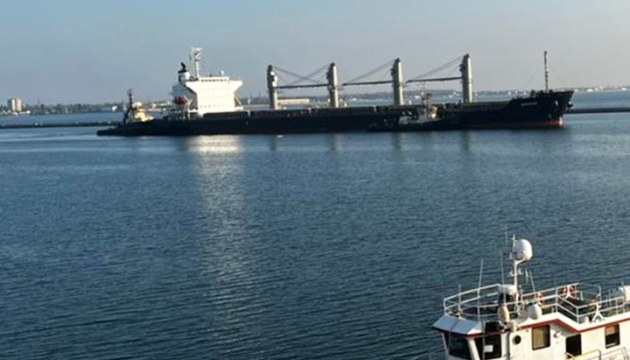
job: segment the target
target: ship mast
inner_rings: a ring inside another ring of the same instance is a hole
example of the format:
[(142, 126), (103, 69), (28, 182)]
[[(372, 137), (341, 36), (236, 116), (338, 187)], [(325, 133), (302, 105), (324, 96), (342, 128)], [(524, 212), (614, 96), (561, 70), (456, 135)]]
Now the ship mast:
[(134, 90), (130, 89), (127, 91), (128, 99), (128, 103), (127, 108), (124, 114), (122, 122), (123, 125), (127, 124), (131, 118), (130, 114), (133, 112), (133, 91)]
[(546, 51), (544, 51), (544, 60), (545, 80), (545, 92), (549, 92), (549, 76), (548, 57), (548, 52)]
[(468, 53), (463, 57), (460, 69), (461, 73), (463, 102), (464, 104), (468, 104), (473, 102), (473, 85), (472, 66), (471, 57)]
[[(514, 279), (513, 284), (514, 288), (518, 290), (519, 285), (518, 276), (520, 275), (519, 266), (522, 264), (531, 260), (533, 256), (533, 251), (532, 246), (530, 242), (524, 239), (517, 239), (515, 235), (512, 238), (512, 248), (511, 257), (513, 261), (513, 266), (512, 275)], [(516, 300), (519, 303), (521, 299), (518, 298), (518, 292)]]
[(339, 80), (337, 68), (336, 64), (333, 61), (330, 65), (326, 75), (327, 76), (329, 96), (329, 106), (332, 108), (339, 108)]
[(191, 48), (191, 52), (190, 57), (193, 62), (194, 62), (195, 72), (195, 78), (199, 79), (201, 75), (201, 68), (202, 52), (202, 48)]

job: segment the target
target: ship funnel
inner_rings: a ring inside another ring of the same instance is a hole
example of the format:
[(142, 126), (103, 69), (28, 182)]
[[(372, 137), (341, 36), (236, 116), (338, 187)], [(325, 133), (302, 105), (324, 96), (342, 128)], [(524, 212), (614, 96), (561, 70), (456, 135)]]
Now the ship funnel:
[(190, 79), (190, 73), (187, 68), (186, 66), (187, 65), (182, 62), (181, 64), (181, 68), (178, 72), (178, 80), (181, 85)]
[(472, 67), (471, 58), (469, 54), (465, 54), (463, 58), (460, 68), (462, 79), (462, 86), (463, 104), (473, 103), (473, 84)]

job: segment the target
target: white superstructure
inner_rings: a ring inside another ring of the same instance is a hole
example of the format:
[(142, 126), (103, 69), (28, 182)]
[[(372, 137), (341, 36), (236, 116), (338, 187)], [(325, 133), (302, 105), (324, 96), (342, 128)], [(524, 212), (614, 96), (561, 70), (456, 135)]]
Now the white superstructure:
[(240, 80), (233, 80), (228, 76), (222, 74), (218, 76), (201, 76), (201, 67), (202, 49), (198, 48), (193, 48), (191, 52), (191, 60), (194, 62), (195, 74), (191, 75), (185, 64), (182, 63), (182, 68), (178, 73), (178, 83), (173, 86), (172, 91), (175, 106), (173, 110), (184, 115), (188, 118), (197, 116), (201, 117), (205, 114), (209, 113), (238, 111), (243, 109), (236, 96), (236, 92), (244, 83)]
[(446, 360), (487, 360), (491, 359), (512, 360), (565, 360), (569, 359), (592, 360), (630, 360), (630, 286), (622, 285), (611, 291), (603, 293), (600, 287), (576, 283), (567, 284), (547, 289), (536, 289), (531, 276), (525, 277), (530, 279), (529, 290), (519, 283), (520, 265), (530, 260), (533, 255), (532, 245), (526, 240), (513, 238), (510, 257), (513, 261), (512, 275), (515, 280), (508, 284), (496, 284), (465, 291), (444, 299), (444, 313), (433, 326), (442, 336)]

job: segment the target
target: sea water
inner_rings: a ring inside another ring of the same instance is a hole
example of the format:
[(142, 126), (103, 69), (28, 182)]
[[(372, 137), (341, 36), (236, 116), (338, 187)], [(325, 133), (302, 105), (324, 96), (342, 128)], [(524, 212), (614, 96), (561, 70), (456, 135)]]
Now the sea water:
[[(538, 287), (576, 281), (612, 286), (630, 281), (630, 114), (568, 115), (563, 130), (461, 131), (420, 133), (334, 134), (266, 136), (204, 136), (184, 138), (97, 138), (94, 128), (0, 130), (0, 359), (410, 359), (441, 351), (439, 338), (430, 326), (441, 315), (443, 298), (462, 288), (501, 281), (500, 251), (505, 248), (506, 231), (531, 240), (535, 255), (529, 267)], [(622, 106), (630, 102), (628, 92), (575, 94), (576, 106)]]

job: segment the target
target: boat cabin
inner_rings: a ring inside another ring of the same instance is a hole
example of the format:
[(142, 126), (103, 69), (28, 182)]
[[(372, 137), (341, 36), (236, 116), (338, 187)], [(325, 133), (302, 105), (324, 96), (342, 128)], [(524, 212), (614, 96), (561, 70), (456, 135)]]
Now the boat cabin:
[[(562, 359), (599, 360), (630, 359), (630, 286), (623, 285), (604, 294), (598, 286), (574, 283), (537, 291), (525, 292), (518, 282), (518, 275), (514, 275), (514, 284), (496, 284), (460, 292), (443, 300), (444, 313), (432, 327), (441, 333), (445, 353), (448, 360), (487, 360), (494, 359), (527, 360), (551, 360)], [(514, 274), (519, 274), (518, 265), (530, 260), (533, 254), (529, 241), (513, 239), (513, 249), (511, 256), (514, 261)]]

